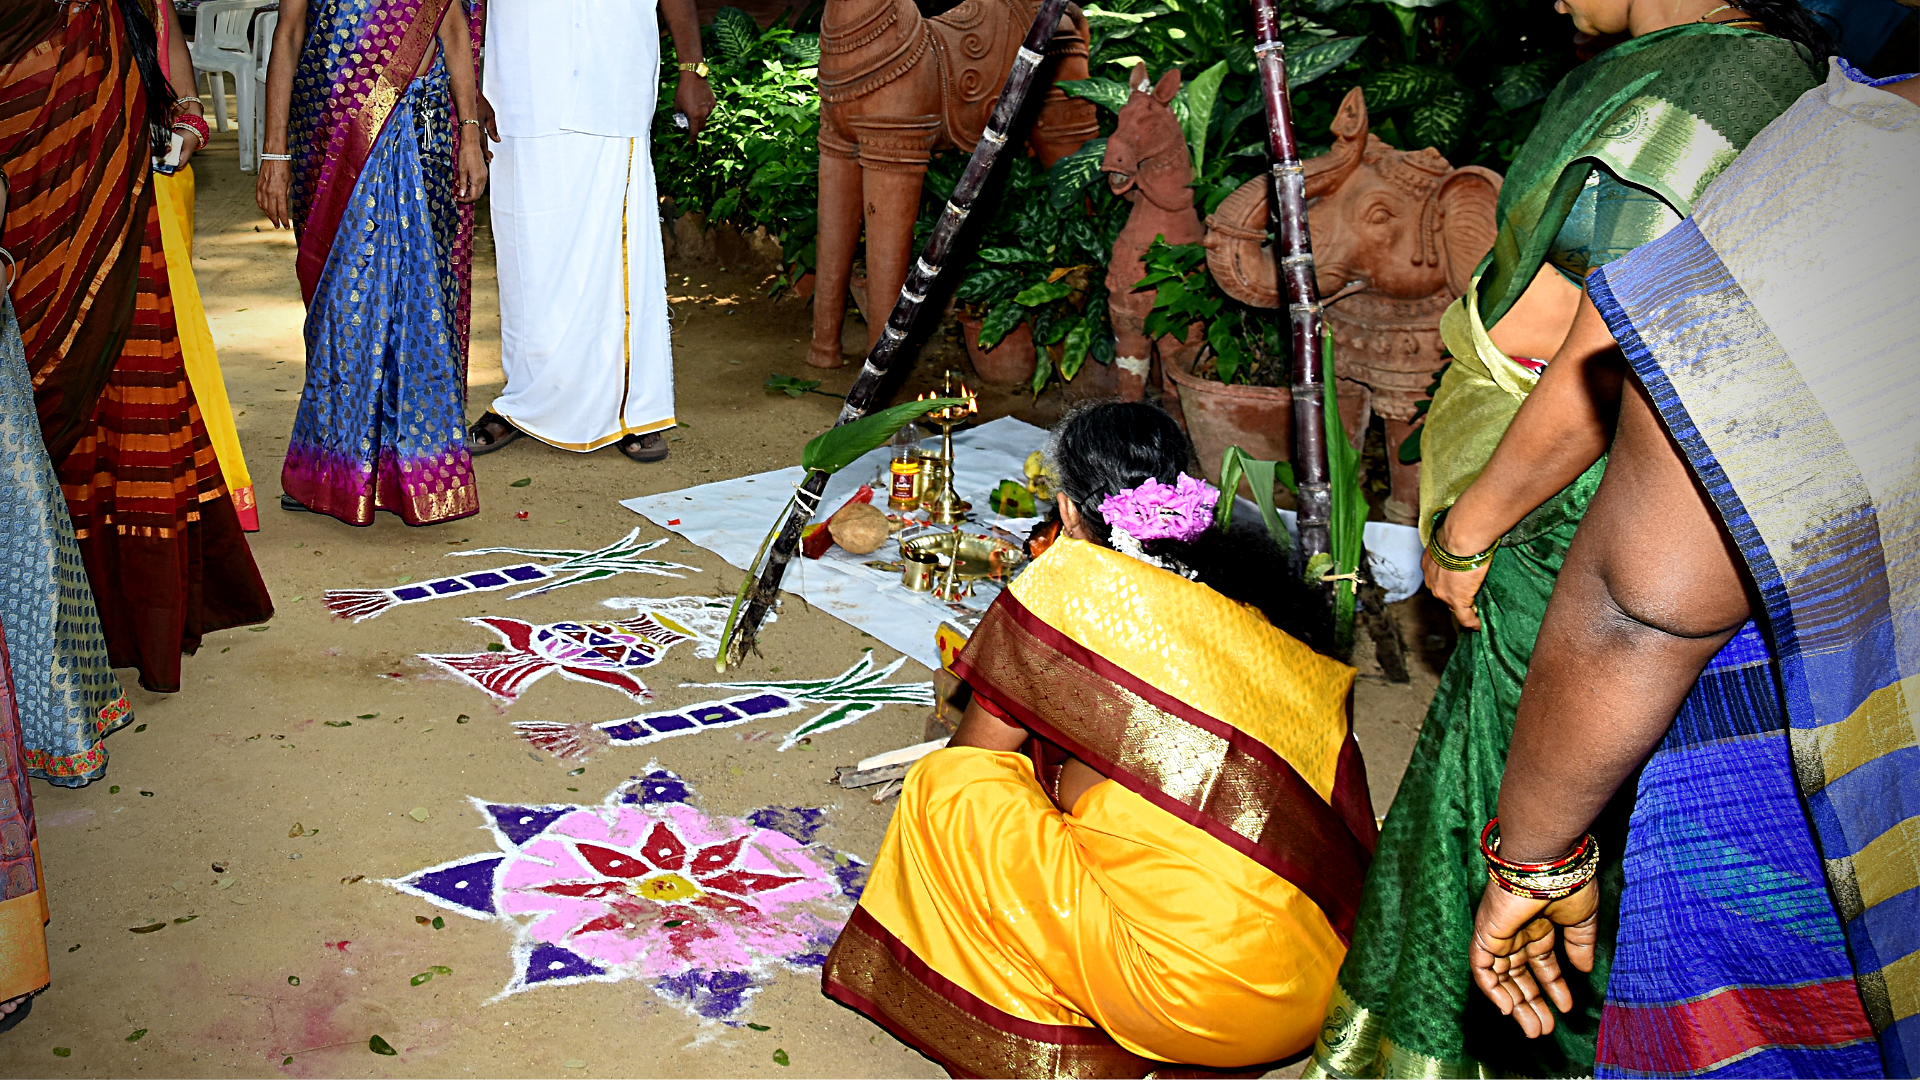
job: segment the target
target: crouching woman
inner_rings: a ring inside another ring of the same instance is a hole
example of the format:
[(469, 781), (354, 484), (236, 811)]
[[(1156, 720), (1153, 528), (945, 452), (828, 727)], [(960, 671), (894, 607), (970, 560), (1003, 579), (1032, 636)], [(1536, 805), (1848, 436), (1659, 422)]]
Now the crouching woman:
[(826, 961), (824, 989), (955, 1073), (988, 1076), (1140, 1076), (1171, 1063), (1238, 1070), (1292, 1056), (1311, 1046), (1346, 946), (1376, 830), (1348, 711), (1353, 669), (1320, 655), (1281, 628), (1303, 623), (1311, 604), (1266, 534), (1214, 527), (1215, 489), (1182, 473), (1193, 452), (1174, 421), (1149, 405), (1107, 403), (1070, 415), (1049, 449), (1061, 486), (1062, 537), (998, 598), (973, 634), (957, 668), (974, 695), (953, 742), (912, 769), (859, 906)]

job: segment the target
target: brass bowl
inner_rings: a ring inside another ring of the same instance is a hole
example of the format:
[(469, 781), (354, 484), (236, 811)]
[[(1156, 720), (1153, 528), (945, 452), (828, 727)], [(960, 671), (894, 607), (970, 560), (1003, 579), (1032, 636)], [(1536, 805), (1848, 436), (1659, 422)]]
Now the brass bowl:
[(941, 560), (940, 567), (933, 575), (936, 580), (944, 580), (947, 575), (945, 560), (952, 557), (957, 543), (959, 552), (959, 565), (956, 576), (959, 581), (969, 582), (1007, 577), (1027, 560), (1025, 553), (1015, 544), (996, 537), (950, 532), (937, 532), (916, 537), (900, 544), (903, 556), (909, 562), (930, 557)]

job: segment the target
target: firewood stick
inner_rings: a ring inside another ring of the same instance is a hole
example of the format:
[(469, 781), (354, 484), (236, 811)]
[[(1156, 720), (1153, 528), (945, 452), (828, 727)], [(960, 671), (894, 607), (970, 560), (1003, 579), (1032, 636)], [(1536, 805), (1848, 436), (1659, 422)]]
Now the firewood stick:
[[(879, 388), (899, 356), (928, 293), (944, 269), (954, 241), (986, 183), (1027, 100), (1033, 82), (1063, 12), (1066, 0), (1042, 0), (979, 142), (923, 250), (910, 271), (879, 338), (869, 354), (836, 421), (836, 427), (861, 418), (869, 412)], [(759, 626), (774, 601), (787, 568), (797, 548), (801, 531), (816, 508), (829, 476), (816, 470), (807, 478), (769, 552), (767, 560), (722, 655), (728, 664), (737, 664), (754, 645)]]

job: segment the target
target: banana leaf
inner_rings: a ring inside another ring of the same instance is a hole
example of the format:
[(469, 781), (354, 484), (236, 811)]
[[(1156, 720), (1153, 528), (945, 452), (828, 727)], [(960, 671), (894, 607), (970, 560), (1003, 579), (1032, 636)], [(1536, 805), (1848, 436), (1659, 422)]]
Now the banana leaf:
[[(1221, 468), (1221, 493), (1214, 512), (1216, 526), (1224, 528), (1230, 523), (1235, 495), (1243, 477), (1249, 485), (1270, 536), (1281, 550), (1289, 550), (1292, 542), (1274, 504), (1273, 492), (1276, 478), (1292, 487), (1291, 464), (1250, 458), (1238, 445), (1228, 447), (1224, 453)], [(1277, 474), (1285, 466), (1285, 476)]]
[(929, 412), (968, 404), (963, 398), (936, 398), (902, 403), (852, 422), (829, 429), (808, 442), (801, 457), (801, 466), (811, 472), (836, 473), (863, 455), (885, 444), (906, 424)]

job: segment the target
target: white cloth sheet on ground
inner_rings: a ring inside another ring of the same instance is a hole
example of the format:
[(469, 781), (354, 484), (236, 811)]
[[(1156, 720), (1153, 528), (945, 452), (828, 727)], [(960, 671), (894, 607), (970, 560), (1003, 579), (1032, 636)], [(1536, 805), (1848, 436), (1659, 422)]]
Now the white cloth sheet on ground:
[(627, 436), (674, 426), (671, 347), (663, 246), (647, 128), (657, 99), (660, 48), (655, 5), (576, 0), (560, 3), (498, 0), (489, 12), (486, 92), (499, 111), (503, 133), (491, 169), (491, 203), (501, 309), (502, 364), (507, 384), (490, 408), (527, 433), (563, 449), (588, 452)]
[[(940, 667), (933, 632), (943, 619), (965, 620), (986, 610), (999, 588), (984, 583), (956, 609), (930, 596), (905, 590), (898, 572), (876, 569), (866, 564), (898, 560), (898, 535), (873, 553), (860, 557), (833, 546), (821, 560), (794, 558), (782, 587), (931, 668)], [(622, 505), (745, 570), (805, 472), (799, 466), (623, 501)], [(1037, 519), (1006, 519), (986, 510), (988, 493), (1003, 479), (1020, 479), (1027, 454), (1045, 446), (1047, 431), (1012, 418), (1002, 418), (954, 434), (958, 463), (956, 491), (976, 508), (965, 530), (979, 533), (994, 525), (1023, 538)], [(1369, 521), (1365, 534), (1370, 566), (1391, 601), (1407, 598), (1419, 585), (1421, 548), (1416, 529)], [(839, 509), (862, 483), (871, 483), (891, 455), (884, 446), (850, 465), (828, 483), (816, 521)], [(1236, 503), (1236, 516), (1259, 520), (1257, 509), (1243, 498)], [(1294, 528), (1292, 511), (1280, 512), (1290, 531)], [(876, 504), (885, 498), (885, 490), (876, 486)]]

